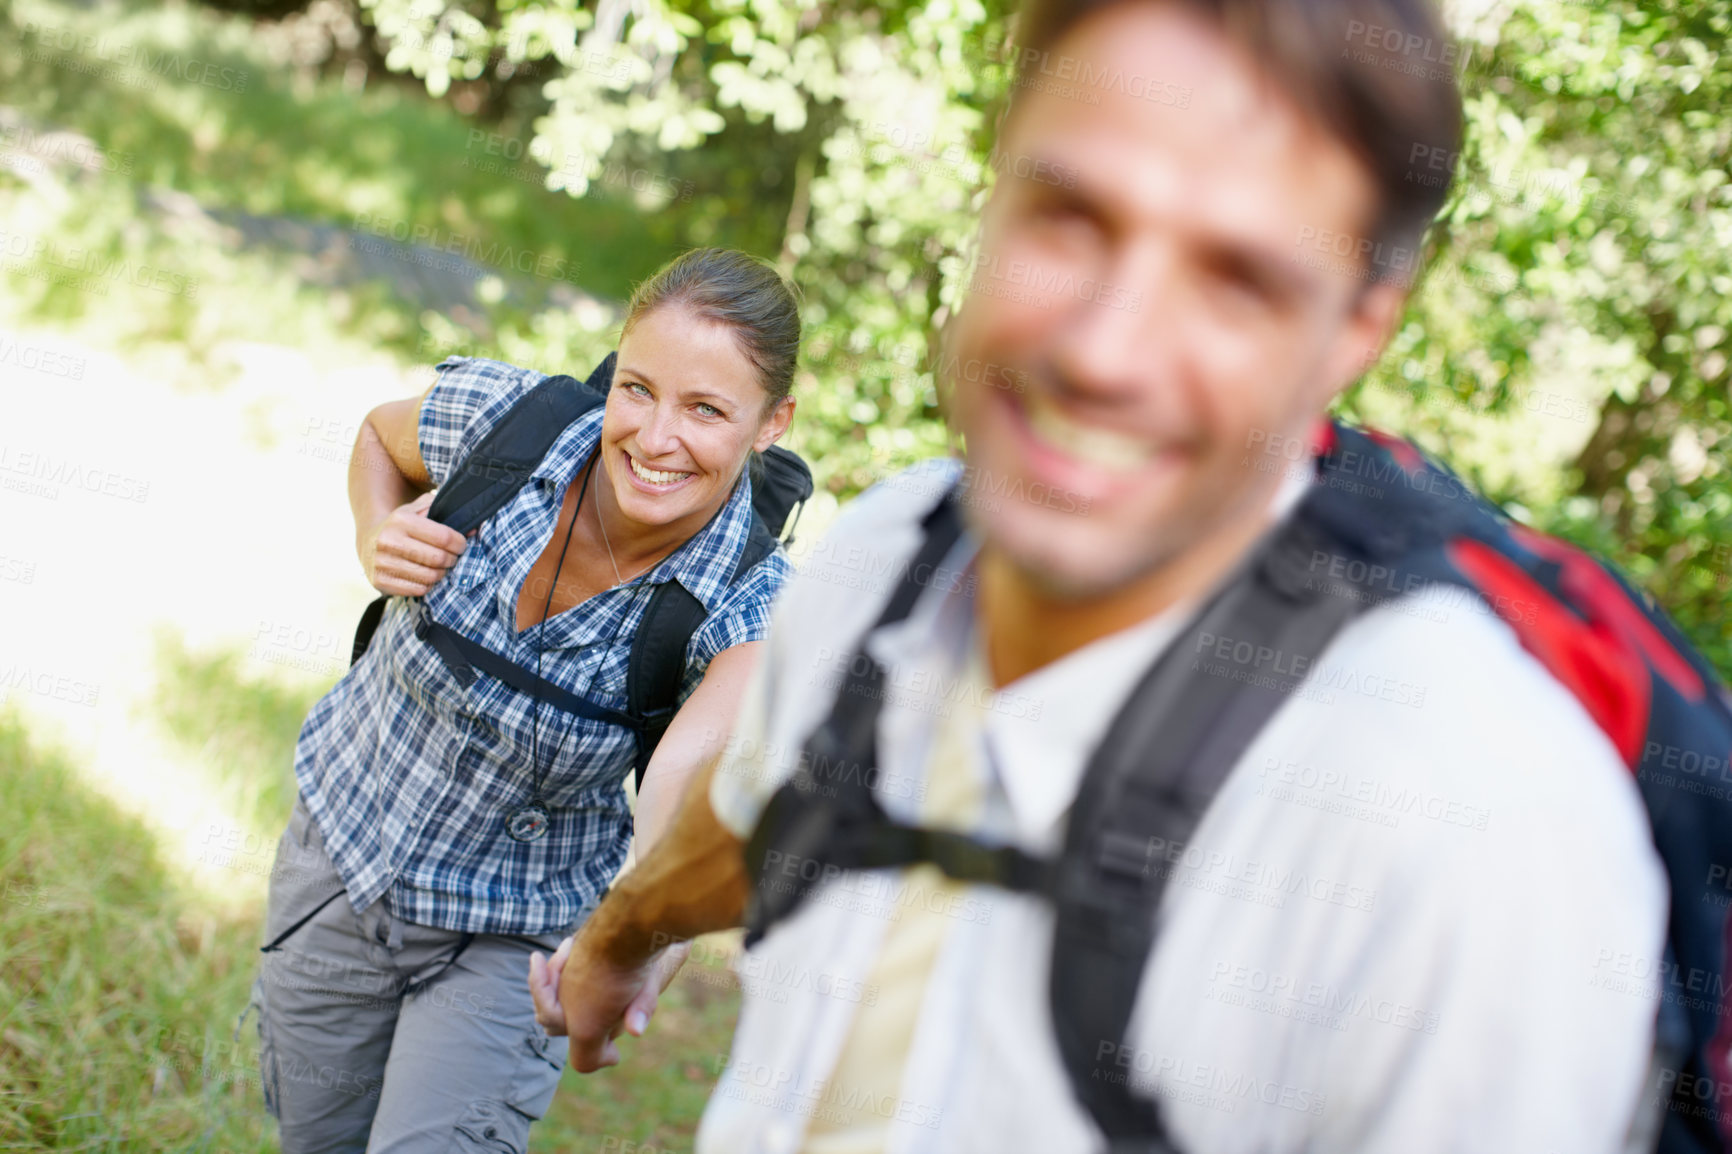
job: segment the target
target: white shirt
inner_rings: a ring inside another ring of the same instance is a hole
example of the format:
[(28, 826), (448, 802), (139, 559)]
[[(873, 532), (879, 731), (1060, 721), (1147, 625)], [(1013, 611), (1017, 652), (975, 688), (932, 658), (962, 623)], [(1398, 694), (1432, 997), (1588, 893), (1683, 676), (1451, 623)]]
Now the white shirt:
[[(1440, 586), (1365, 613), (1346, 627), (1229, 774), (1164, 889), (1160, 927), (1120, 1057), (1134, 1086), (1158, 1096), (1167, 1128), (1182, 1149), (1217, 1154), (1610, 1151), (1622, 1148), (1651, 1050), (1656, 994), (1611, 979), (1617, 956), (1660, 957), (1666, 928), (1667, 884), (1633, 780), (1585, 711), (1478, 598)], [(971, 885), (937, 956), (897, 1101), (881, 1103), (890, 1154), (1061, 1154), (1102, 1149), (1100, 1134), (1072, 1094), (1051, 1033), (1047, 987), (1052, 914), (1042, 899)], [(699, 1128), (699, 1154), (789, 1154), (800, 1149), (807, 1116), (850, 1092), (826, 1081), (854, 1014), (873, 1012), (864, 981), (898, 897), (896, 870), (826, 880), (741, 963), (750, 976), (731, 1058)], [(919, 466), (853, 502), (786, 588), (735, 736), (710, 792), (719, 819), (743, 838), (830, 706), (846, 659), (883, 607), (920, 539), (919, 520), (960, 467), (944, 461)], [(986, 832), (1045, 855), (1055, 852), (1086, 760), (1135, 682), (1186, 623), (1193, 605), (1183, 605), (1080, 649), (1002, 688), (985, 713)], [(972, 541), (964, 537), (905, 621), (868, 640), (891, 685), (880, 720), (877, 797), (893, 817), (914, 817), (933, 712), (953, 693), (973, 621)], [(1286, 486), (1272, 511), (1283, 516), (1304, 492), (1304, 480)]]

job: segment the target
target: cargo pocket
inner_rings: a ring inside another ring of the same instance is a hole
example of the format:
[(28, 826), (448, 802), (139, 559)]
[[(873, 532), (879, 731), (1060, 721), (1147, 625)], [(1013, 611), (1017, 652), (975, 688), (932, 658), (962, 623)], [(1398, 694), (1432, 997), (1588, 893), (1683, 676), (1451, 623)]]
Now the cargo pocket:
[(527, 1041), (528, 1047), (540, 1062), (551, 1069), (556, 1083), (564, 1068), (568, 1045), (563, 1038), (557, 1040), (550, 1038), (538, 1024), (529, 1035)]
[(346, 890), (341, 878), (325, 850), (323, 838), (298, 795), (290, 820), (280, 840), (267, 889), (266, 920), (262, 953), (271, 953)]
[(490, 1154), (525, 1154), (531, 1117), (502, 1101), (483, 1100), (471, 1103), (456, 1123), (456, 1151), (481, 1151)]
[(249, 1005), (242, 1017), (243, 1024), (247, 1013), (255, 1014), (259, 1040), (259, 1058), (260, 1084), (266, 1110), (274, 1118), (279, 1118), (278, 1079), (277, 1060), (263, 997), (263, 974), (255, 980)]

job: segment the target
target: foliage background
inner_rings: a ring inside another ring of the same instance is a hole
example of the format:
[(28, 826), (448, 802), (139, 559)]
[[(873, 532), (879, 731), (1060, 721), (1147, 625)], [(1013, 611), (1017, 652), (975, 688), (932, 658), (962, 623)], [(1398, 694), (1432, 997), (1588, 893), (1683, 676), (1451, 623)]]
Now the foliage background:
[[(1724, 608), (1732, 527), (1727, 359), (1732, 258), (1725, 47), (1732, 11), (1725, 2), (1531, 2), (1457, 6), (1468, 133), (1454, 196), (1438, 227), (1430, 274), (1393, 349), (1340, 408), (1419, 438), (1520, 517), (1610, 555), (1677, 617), (1723, 672), (1732, 668)], [(377, 29), (393, 38), (388, 65), (420, 77), (436, 97), (462, 81), (487, 86), (519, 60), (559, 59), (564, 72), (522, 110), (564, 173), (551, 183), (580, 192), (611, 155), (694, 150), (734, 173), (760, 168), (788, 205), (779, 254), (807, 290), (813, 335), (802, 432), (837, 497), (940, 445), (932, 339), (962, 290), (971, 211), (991, 176), (990, 135), (1009, 78), (1008, 5), (967, 0), (873, 6), (803, 0), (610, 4), (516, 3), (485, 11), (455, 0), (362, 0)]]
[[(669, 254), (690, 243), (732, 243), (781, 260), (805, 290), (809, 333), (797, 438), (836, 500), (945, 444), (934, 377), (935, 337), (964, 286), (971, 213), (991, 179), (990, 134), (1009, 82), (1009, 5), (972, 0), (867, 5), (829, 0), (313, 0), (226, 0), (228, 21), (195, 8), (116, 9), (134, 41), (218, 52), (264, 81), (248, 94), (209, 92), (195, 111), (182, 91), (120, 102), (61, 73), (27, 107), (140, 159), (130, 181), (100, 181), (80, 197), (108, 204), (83, 230), (121, 231), (131, 183), (171, 187), (206, 207), (347, 225), (488, 238), (486, 250), (567, 260), (577, 286), (614, 301)], [(1724, 672), (1732, 663), (1723, 613), (1732, 512), (1728, 470), (1729, 196), (1725, 1), (1617, 0), (1597, 4), (1475, 1), (1456, 10), (1469, 129), (1454, 196), (1437, 229), (1431, 272), (1394, 347), (1341, 408), (1418, 437), (1522, 518), (1608, 553), (1671, 610)], [(412, 311), (357, 294), (336, 322), (412, 357), (459, 347), (555, 365), (589, 360), (611, 337), (601, 312), (577, 313), (568, 297), (494, 287), (467, 307)], [(40, 27), (115, 26), (21, 3), (15, 11)], [(210, 318), (132, 316), (133, 323), (195, 338)], [(24, 32), (51, 73), (58, 40)], [(459, 115), (429, 121), (425, 102), (444, 102)], [(46, 291), (47, 313), (77, 306)]]
[[(346, 665), (346, 629), (366, 598), (342, 521), (342, 470), (356, 422), (372, 404), (426, 387), (426, 365), (456, 351), (569, 370), (601, 356), (632, 284), (689, 244), (733, 244), (779, 261), (803, 287), (808, 334), (793, 441), (820, 475), (802, 539), (875, 478), (945, 447), (935, 338), (967, 286), (971, 218), (992, 178), (991, 132), (1007, 95), (1011, 9), (999, 0), (866, 4), (843, 0), (88, 0), (0, 0), (0, 460), (9, 487), (0, 493), (0, 802), (21, 820), (0, 825), (0, 1146), (21, 1149), (271, 1149), (253, 1082), (250, 1029), (236, 1038), (272, 847), (292, 797), (288, 761), (301, 716)], [(1725, 675), (1732, 675), (1732, 488), (1727, 335), (1732, 326), (1731, 68), (1725, 58), (1732, 0), (1466, 0), (1452, 13), (1469, 116), (1459, 181), (1434, 233), (1432, 260), (1392, 349), (1339, 404), (1346, 413), (1418, 438), (1521, 519), (1601, 551), (1662, 603)], [(697, 967), (626, 1070), (565, 1084), (537, 1149), (597, 1149), (606, 1137), (682, 1149), (723, 1059), (735, 1001), (725, 969)], [(21, 449), (144, 479), (149, 501), (12, 489)], [(22, 368), (19, 349), (56, 350), (77, 375)], [(80, 703), (30, 686), (68, 682), (93, 688)]]

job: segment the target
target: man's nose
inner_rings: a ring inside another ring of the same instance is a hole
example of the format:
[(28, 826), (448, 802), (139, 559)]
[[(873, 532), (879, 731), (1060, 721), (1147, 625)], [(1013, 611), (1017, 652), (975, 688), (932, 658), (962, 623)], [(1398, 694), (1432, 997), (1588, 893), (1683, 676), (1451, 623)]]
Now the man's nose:
[(1057, 304), (1067, 311), (1054, 350), (1054, 366), (1076, 390), (1105, 398), (1138, 388), (1137, 383), (1161, 366), (1150, 363), (1164, 344), (1159, 335), (1165, 320), (1161, 304), (1172, 301), (1174, 295), (1163, 287), (1175, 271), (1170, 253), (1151, 251), (1103, 262), (1095, 279), (1077, 281), (1077, 293)]

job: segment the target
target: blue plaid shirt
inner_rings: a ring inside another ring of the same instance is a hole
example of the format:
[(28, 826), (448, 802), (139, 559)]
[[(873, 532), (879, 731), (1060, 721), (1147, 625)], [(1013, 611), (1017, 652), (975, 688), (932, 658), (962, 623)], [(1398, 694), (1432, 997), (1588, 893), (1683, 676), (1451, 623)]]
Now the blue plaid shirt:
[[(413, 628), (421, 611), (533, 671), (537, 630), (514, 632), (517, 593), (554, 531), (564, 493), (598, 444), (603, 412), (599, 407), (565, 430), (520, 493), (484, 524), (448, 573), (420, 600), (393, 597), (366, 654), (311, 711), (299, 735), (295, 765), (300, 794), (323, 835), (356, 912), (384, 896), (393, 914), (414, 923), (460, 931), (526, 934), (568, 929), (582, 920), (623, 864), (633, 827), (623, 785), (636, 749), (632, 731), (566, 714), (542, 702), (539, 723), (543, 799), (551, 812), (551, 829), (539, 842), (519, 843), (506, 835), (506, 814), (532, 797), (531, 697), (483, 674), (465, 690)], [(544, 678), (605, 705), (623, 710), (630, 645), (655, 584), (676, 580), (709, 611), (689, 645), (680, 701), (694, 691), (716, 653), (766, 636), (771, 601), (791, 571), (781, 547), (730, 587), (728, 583), (749, 534), (751, 508), (750, 479), (744, 478), (710, 524), (646, 574), (548, 620), (542, 640)], [(543, 374), (494, 361), (455, 358), (445, 361), (421, 411), (418, 441), (436, 484)]]

